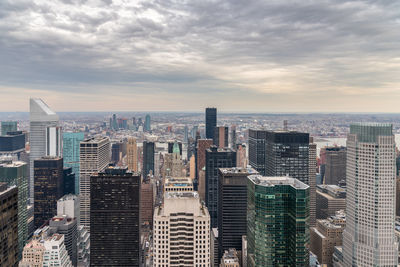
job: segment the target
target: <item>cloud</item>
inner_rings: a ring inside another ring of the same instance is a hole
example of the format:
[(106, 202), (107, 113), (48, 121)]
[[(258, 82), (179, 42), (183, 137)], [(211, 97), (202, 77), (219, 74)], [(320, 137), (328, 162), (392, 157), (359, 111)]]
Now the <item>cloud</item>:
[[(249, 0), (245, 2), (236, 0), (227, 1), (217, 0), (194, 1), (184, 0), (148, 0), (144, 1), (120, 0), (56, 0), (52, 1), (2, 0), (0, 6), (0, 88), (24, 88), (24, 92), (35, 92), (40, 90), (62, 95), (74, 102), (72, 97), (85, 97), (94, 93), (102, 96), (113, 95), (123, 103), (131, 97), (150, 98), (160, 107), (179, 108), (174, 100), (193, 101), (192, 107), (201, 107), (209, 103), (227, 106), (231, 103), (240, 103), (239, 110), (257, 109), (267, 112), (272, 100), (281, 99), (283, 111), (289, 107), (303, 111), (304, 107), (296, 103), (295, 99), (304, 101), (311, 96), (314, 102), (335, 96), (358, 96), (363, 103), (379, 98), (386, 107), (389, 93), (396, 95), (400, 84), (400, 1), (293, 0), (285, 1), (274, 0), (268, 1)], [(310, 103), (309, 108), (331, 111), (333, 107)], [(85, 108), (99, 110), (95, 102)], [(351, 104), (342, 110), (356, 111)], [(85, 109), (73, 103), (70, 108)], [(161, 100), (158, 95), (169, 95)]]

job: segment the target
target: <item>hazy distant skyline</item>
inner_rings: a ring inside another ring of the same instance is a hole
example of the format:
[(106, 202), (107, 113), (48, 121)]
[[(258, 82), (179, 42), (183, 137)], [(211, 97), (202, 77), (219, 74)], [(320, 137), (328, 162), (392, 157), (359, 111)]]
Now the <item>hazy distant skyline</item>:
[(54, 111), (200, 111), (210, 105), (227, 112), (399, 112), (400, 88), (400, 1), (289, 0), (253, 1), (222, 1), (148, 0), (144, 1), (122, 0), (0, 0), (0, 111), (29, 111), (29, 97), (41, 97)]

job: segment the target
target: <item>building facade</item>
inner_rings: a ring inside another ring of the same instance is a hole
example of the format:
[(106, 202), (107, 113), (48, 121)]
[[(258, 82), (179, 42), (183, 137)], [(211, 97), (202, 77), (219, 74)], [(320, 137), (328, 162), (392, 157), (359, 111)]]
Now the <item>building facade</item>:
[[(214, 128), (214, 133), (213, 144), (218, 147), (221, 148), (227, 148), (229, 145), (229, 130), (227, 126), (219, 126)], [(231, 149), (235, 149), (234, 147)]]
[(80, 159), (80, 144), (84, 139), (84, 132), (63, 132), (63, 153), (64, 167), (71, 167), (72, 171), (75, 175), (75, 193), (79, 195), (79, 191)]
[(134, 172), (138, 172), (138, 156), (137, 143), (136, 138), (132, 137), (130, 137), (128, 138), (127, 147), (127, 161), (128, 169)]
[(326, 147), (325, 152), (326, 162), (325, 167), (324, 184), (334, 185), (338, 185), (340, 181), (346, 181), (346, 147)]
[(336, 185), (318, 185), (316, 193), (316, 219), (326, 219), (336, 214), (337, 211), (346, 209), (346, 190)]
[(265, 175), (266, 173), (266, 157), (265, 153), (266, 149), (266, 131), (264, 130), (259, 130), (249, 129), (249, 136), (248, 140), (249, 150), (249, 165), (251, 165), (254, 169), (260, 173), (260, 175)]
[(154, 160), (155, 148), (155, 144), (154, 142), (144, 141), (143, 144), (143, 157), (142, 176), (143, 178), (152, 173), (154, 174)]
[(205, 115), (206, 138), (209, 139), (213, 139), (214, 137), (214, 128), (216, 127), (217, 123), (217, 109), (215, 108), (206, 108)]

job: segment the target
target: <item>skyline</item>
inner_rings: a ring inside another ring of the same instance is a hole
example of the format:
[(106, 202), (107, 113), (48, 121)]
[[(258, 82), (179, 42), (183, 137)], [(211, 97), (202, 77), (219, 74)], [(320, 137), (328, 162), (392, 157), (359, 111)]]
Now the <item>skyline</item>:
[(0, 1), (0, 97), (0, 111), (28, 111), (29, 97), (40, 97), (56, 111), (166, 111), (199, 111), (208, 106), (214, 106), (224, 112), (257, 113), (381, 112), (398, 113), (397, 100), (400, 96), (400, 59), (399, 55), (400, 33), (400, 3), (396, 1), (375, 2), (371, 1), (312, 0), (308, 1), (251, 1), (245, 5), (239, 1), (180, 1), (66, 0), (50, 1), (38, 0), (34, 1)]

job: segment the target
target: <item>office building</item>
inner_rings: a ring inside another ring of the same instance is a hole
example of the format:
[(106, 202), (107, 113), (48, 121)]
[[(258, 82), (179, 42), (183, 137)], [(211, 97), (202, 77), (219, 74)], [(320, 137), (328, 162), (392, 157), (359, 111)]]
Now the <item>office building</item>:
[(242, 243), (242, 236), (247, 234), (247, 190), (248, 176), (250, 175), (259, 174), (252, 168), (242, 168), (234, 167), (232, 168), (223, 168), (219, 169), (219, 189), (218, 212), (218, 225), (219, 239), (218, 248), (219, 254), (218, 258), (221, 258), (223, 253), (233, 247), (236, 251), (241, 251)]
[(205, 120), (206, 134), (206, 138), (209, 139), (213, 139), (214, 137), (214, 129), (217, 125), (217, 109), (215, 108), (206, 108), (205, 115)]
[(335, 215), (337, 211), (346, 209), (346, 190), (336, 185), (318, 185), (316, 193), (316, 219), (326, 219), (331, 216)]
[(64, 175), (63, 182), (63, 195), (71, 194), (75, 194), (75, 173), (72, 172), (72, 167), (64, 167), (63, 170), (63, 177)]
[(154, 205), (156, 197), (157, 192), (156, 191), (156, 185), (154, 179), (154, 178), (148, 176), (143, 180), (141, 185), (140, 204), (140, 211), (141, 215), (140, 217), (141, 221), (141, 225), (144, 224), (152, 225), (153, 223), (153, 219)]
[(58, 157), (43, 157), (39, 159), (34, 160), (34, 221), (35, 229), (40, 227), (54, 216), (56, 215), (57, 209), (57, 200), (63, 196), (64, 185), (63, 180), (63, 159)]
[(49, 231), (52, 233), (56, 233), (64, 235), (64, 243), (70, 259), (72, 263), (72, 266), (77, 266), (78, 254), (78, 225), (77, 218), (73, 218), (66, 215), (62, 215), (60, 216), (58, 215), (54, 217), (49, 221)]
[(206, 196), (205, 192), (206, 188), (205, 173), (205, 167), (199, 172), (198, 177), (199, 175), (198, 182), (198, 192), (202, 201), (205, 201)]
[(267, 267), (284, 266), (309, 266), (309, 229), (308, 225), (309, 215), (308, 202), (309, 186), (295, 178), (283, 177), (265, 177), (258, 175), (250, 175), (248, 178), (248, 199), (247, 222), (247, 244), (248, 266), (263, 266)]
[(332, 267), (333, 265), (332, 259), (334, 251), (334, 246), (342, 246), (342, 235), (345, 225), (345, 214), (343, 210), (338, 212), (333, 216), (332, 216), (327, 219), (317, 220), (316, 227), (312, 227), (310, 230), (310, 250), (317, 256), (319, 263)]
[(21, 131), (17, 131), (15, 132), (9, 132), (5, 135), (0, 136), (0, 155), (9, 155), (16, 159), (21, 159), (22, 153), (25, 152), (26, 134), (26, 133)]
[(138, 156), (137, 143), (136, 138), (132, 137), (130, 137), (128, 138), (127, 149), (127, 159), (128, 169), (134, 172), (138, 172)]
[(346, 147), (326, 147), (325, 152), (326, 162), (325, 167), (324, 184), (334, 185), (338, 185), (340, 181), (346, 181)]
[[(226, 126), (219, 126), (214, 128), (214, 133), (213, 144), (218, 147), (221, 148), (227, 148), (229, 144), (228, 142), (229, 134), (228, 127)], [(234, 149), (233, 147), (232, 149)]]
[(8, 184), (8, 186), (18, 186), (18, 239), (19, 255), (21, 255), (24, 246), (27, 240), (28, 236), (28, 228), (27, 224), (28, 220), (28, 212), (27, 208), (28, 200), (28, 173), (29, 171), (25, 162), (19, 161), (14, 161), (9, 158), (0, 159), (0, 182), (4, 182)]
[(192, 180), (195, 180), (196, 176), (196, 160), (194, 155), (193, 154), (189, 160), (189, 175)]
[(18, 266), (21, 267), (42, 267), (43, 265), (44, 256), (45, 248), (42, 242), (39, 242), (42, 240), (35, 239), (31, 239), (25, 246), (23, 250), (22, 258)]
[(119, 141), (114, 141), (111, 145), (111, 162), (112, 164), (117, 165), (121, 163), (126, 154), (126, 143), (125, 143), (121, 140), (117, 140)]
[(237, 251), (233, 248), (228, 249), (230, 250), (225, 250), (221, 259), (220, 267), (241, 267)]
[(50, 126), (46, 128), (46, 143), (45, 141), (46, 156), (58, 157), (62, 157), (62, 128), (57, 126), (57, 127)]
[(248, 165), (248, 160), (246, 154), (246, 144), (237, 144), (235, 149), (237, 154), (237, 167), (239, 167), (246, 168)]
[(79, 208), (79, 197), (75, 195), (69, 194), (70, 195), (65, 195), (57, 201), (57, 216), (61, 216), (65, 215), (71, 218), (77, 218), (78, 225), (79, 223), (79, 215), (80, 217)]
[(391, 124), (360, 123), (350, 125), (350, 133), (347, 138), (346, 187), (347, 194), (346, 199), (346, 227), (343, 233), (343, 252), (344, 266), (396, 266), (398, 262), (398, 244), (395, 237), (394, 225), (395, 217), (395, 143)]
[(166, 266), (172, 267), (185, 266), (210, 266), (210, 218), (207, 208), (201, 203), (197, 192), (166, 192), (164, 196), (164, 204), (156, 208), (154, 214), (154, 257), (153, 266), (157, 267)]
[(63, 132), (63, 159), (64, 167), (72, 167), (72, 171), (75, 175), (75, 193), (79, 195), (80, 165), (80, 144), (84, 139), (84, 132)]
[(14, 132), (18, 131), (18, 122), (16, 121), (2, 121), (1, 124), (1, 136), (8, 135), (9, 132)]
[(48, 156), (47, 152), (47, 148), (53, 147), (57, 147), (57, 144), (48, 145), (47, 142), (50, 141), (46, 134), (48, 133), (47, 128), (52, 128), (57, 127), (59, 123), (59, 119), (58, 115), (49, 108), (41, 99), (35, 98), (31, 98), (30, 101), (30, 155), (30, 169), (29, 192), (30, 202), (33, 203), (34, 189), (34, 160), (39, 159), (44, 156)]
[(143, 178), (150, 174), (150, 173), (154, 174), (154, 160), (155, 148), (155, 144), (154, 142), (144, 141), (143, 144), (143, 161), (142, 172)]
[(236, 141), (237, 137), (236, 130), (236, 125), (232, 125), (231, 128), (231, 137), (230, 144), (231, 148), (235, 150), (236, 148), (236, 143), (237, 139)]
[(149, 114), (148, 113), (145, 117), (144, 131), (147, 132), (151, 132), (151, 118)]
[(92, 174), (97, 173), (102, 171), (109, 165), (110, 159), (110, 140), (106, 137), (101, 137), (97, 138), (90, 138), (85, 140), (80, 143), (80, 211), (80, 224), (85, 226), (88, 231), (90, 227), (90, 178)]
[(248, 266), (247, 263), (247, 236), (245, 235), (243, 236), (242, 237), (242, 248), (241, 253), (242, 251), (241, 255), (242, 261), (242, 267)]
[(19, 243), (18, 236), (18, 188), (15, 186), (9, 186), (5, 183), (0, 182), (0, 206), (1, 210), (0, 231), (0, 266), (10, 266), (12, 267), (17, 266), (18, 260), (19, 249), (18, 248)]
[(188, 177), (166, 177), (165, 180), (164, 184), (164, 188), (165, 192), (173, 192), (171, 191), (180, 192), (187, 192), (194, 191), (192, 179), (191, 179)]
[(140, 189), (141, 179), (139, 174), (128, 171), (127, 168), (109, 167), (104, 171), (92, 176), (90, 186), (91, 193), (90, 200), (90, 262), (90, 266), (139, 266), (140, 240)]
[(229, 148), (217, 148), (215, 145), (206, 150), (206, 161), (205, 192), (205, 201), (209, 211), (211, 220), (211, 224), (212, 228), (218, 227), (218, 196), (219, 192), (218, 183), (218, 168), (227, 168), (236, 167), (236, 152)]
[(315, 225), (315, 196), (316, 174), (316, 144), (312, 142), (312, 138), (310, 138), (308, 133), (304, 133), (292, 131), (266, 131), (266, 151), (265, 155), (266, 163), (266, 176), (283, 176), (287, 175), (296, 179), (310, 186), (309, 191), (309, 213), (310, 218), (309, 222), (311, 227)]
[(257, 171), (262, 175), (266, 175), (266, 135), (267, 131), (263, 130), (259, 130), (249, 129), (249, 136), (248, 140), (249, 148), (248, 154), (249, 152), (249, 164)]
[(163, 177), (171, 176), (175, 177), (179, 177), (183, 176), (183, 168), (184, 168), (180, 152), (179, 147), (177, 143), (175, 143), (173, 151), (173, 153), (169, 153), (164, 155), (163, 173)]
[(206, 150), (212, 146), (213, 144), (213, 140), (211, 139), (200, 139), (198, 140), (197, 141), (197, 146), (196, 151), (197, 149), (197, 158), (196, 156), (197, 163), (196, 161), (197, 174), (205, 167), (206, 159)]

